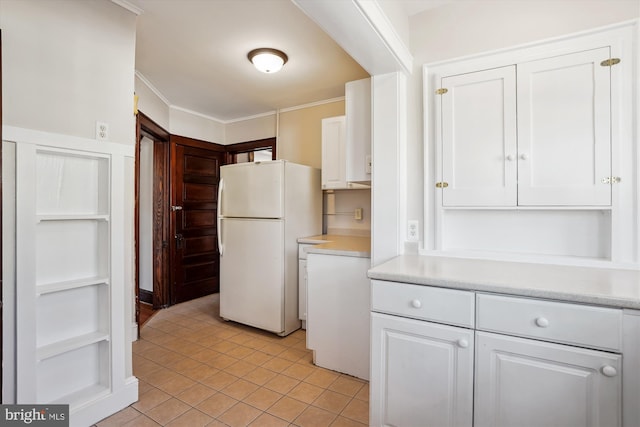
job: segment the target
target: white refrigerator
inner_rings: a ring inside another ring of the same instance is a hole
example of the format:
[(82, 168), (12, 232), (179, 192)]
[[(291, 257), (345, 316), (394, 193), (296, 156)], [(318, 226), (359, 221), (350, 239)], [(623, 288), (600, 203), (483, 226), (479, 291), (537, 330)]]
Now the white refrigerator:
[(322, 228), (322, 198), (320, 178), (320, 170), (282, 160), (273, 161), (227, 165), (220, 168), (221, 175), (218, 198), (218, 241), (220, 256), (220, 316), (225, 319), (252, 326), (284, 336), (300, 328), (301, 323), (298, 317), (298, 267), (297, 238), (321, 234)]

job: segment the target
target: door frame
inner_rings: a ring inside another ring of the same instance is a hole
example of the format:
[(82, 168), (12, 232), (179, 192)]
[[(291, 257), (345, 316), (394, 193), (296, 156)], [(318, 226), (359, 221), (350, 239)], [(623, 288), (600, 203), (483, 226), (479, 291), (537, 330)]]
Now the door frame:
[(225, 148), (225, 159), (224, 164), (232, 164), (236, 163), (237, 155), (243, 153), (248, 153), (270, 148), (272, 151), (272, 160), (276, 160), (276, 138), (274, 137), (226, 145)]
[[(0, 28), (0, 367), (4, 367), (4, 357), (3, 348), (4, 344), (3, 331), (3, 286), (2, 257), (2, 211), (2, 161), (2, 127), (3, 129), (2, 120), (3, 115), (2, 112), (2, 31)], [(4, 369), (0, 368), (0, 402), (3, 402), (3, 390), (4, 378), (3, 373)]]
[(135, 228), (134, 232), (135, 244), (135, 283), (136, 323), (140, 324), (139, 318), (140, 290), (139, 276), (140, 264), (140, 250), (139, 245), (140, 231), (140, 147), (142, 138), (146, 137), (153, 140), (153, 168), (154, 172), (153, 187), (153, 290), (152, 302), (154, 310), (169, 306), (169, 253), (168, 249), (169, 239), (169, 151), (169, 144), (170, 134), (142, 112), (138, 112), (136, 120), (137, 130), (135, 156)]

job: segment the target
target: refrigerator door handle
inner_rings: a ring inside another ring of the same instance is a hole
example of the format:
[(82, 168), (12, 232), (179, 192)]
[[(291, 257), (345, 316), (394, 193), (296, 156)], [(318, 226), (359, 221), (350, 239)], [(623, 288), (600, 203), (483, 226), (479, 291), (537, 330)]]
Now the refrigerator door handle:
[(222, 221), (222, 213), (221, 215), (222, 207), (222, 195), (224, 184), (224, 179), (220, 178), (218, 186), (217, 211), (218, 212), (217, 219), (217, 229), (216, 231), (218, 244), (219, 254), (221, 256), (223, 256), (224, 250), (224, 246), (222, 240), (222, 227), (221, 229)]

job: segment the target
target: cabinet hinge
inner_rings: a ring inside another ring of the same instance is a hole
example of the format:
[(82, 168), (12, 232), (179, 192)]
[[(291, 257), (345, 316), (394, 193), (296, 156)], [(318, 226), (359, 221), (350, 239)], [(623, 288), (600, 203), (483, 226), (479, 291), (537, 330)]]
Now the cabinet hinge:
[(600, 63), (601, 66), (612, 66), (617, 64), (621, 62), (622, 61), (618, 58), (611, 58), (606, 60), (605, 60)]
[(601, 180), (601, 182), (604, 184), (614, 184), (622, 182), (620, 177), (606, 177)]
[(448, 187), (449, 184), (446, 182), (438, 182), (435, 184), (436, 188), (444, 188)]
[(438, 95), (442, 95), (448, 92), (448, 89), (444, 88), (439, 88), (441, 89), (438, 89), (434, 92)]

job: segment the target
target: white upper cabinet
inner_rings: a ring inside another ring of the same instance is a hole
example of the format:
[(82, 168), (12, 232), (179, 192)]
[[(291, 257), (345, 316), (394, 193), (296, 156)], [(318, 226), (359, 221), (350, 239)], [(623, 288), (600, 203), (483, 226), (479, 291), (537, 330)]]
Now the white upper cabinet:
[(611, 175), (610, 77), (611, 67), (599, 64), (610, 57), (609, 47), (596, 49), (524, 63), (517, 66), (518, 154), (518, 172), (519, 178), (518, 205), (560, 205), (607, 206), (611, 204), (611, 185), (601, 182)]
[(441, 79), (442, 166), (443, 206), (489, 206), (611, 206), (611, 186), (607, 180), (611, 173), (610, 67), (599, 64), (610, 57), (609, 46), (496, 68), (447, 76)]
[(322, 120), (322, 189), (329, 189), (368, 188), (371, 179), (371, 82), (369, 78), (346, 83), (345, 88), (345, 116), (330, 117)]

